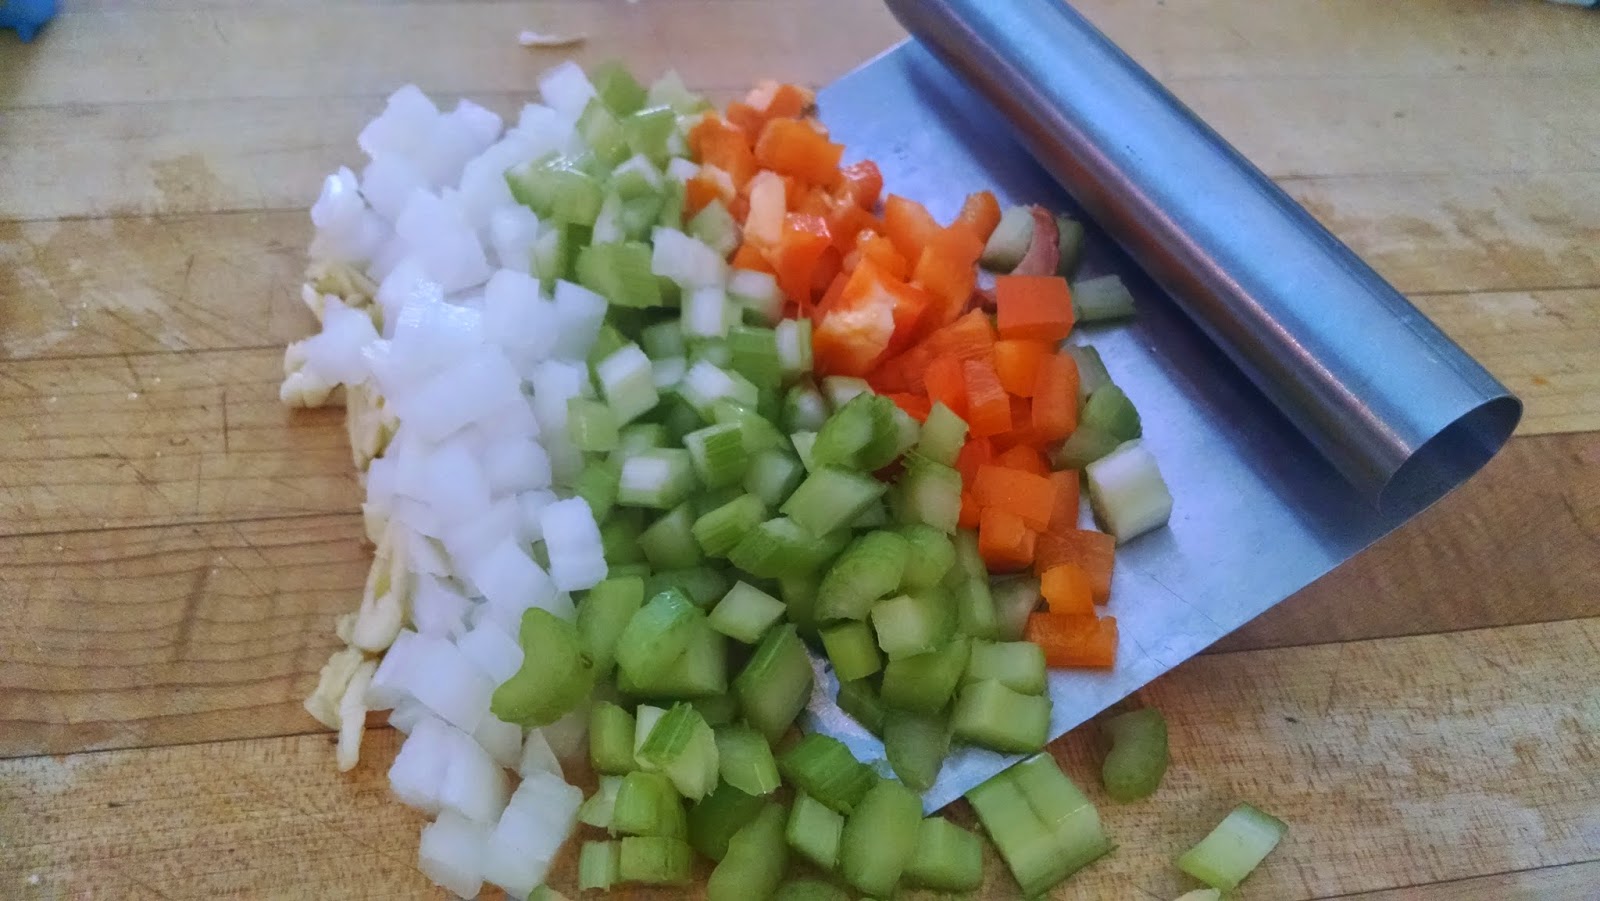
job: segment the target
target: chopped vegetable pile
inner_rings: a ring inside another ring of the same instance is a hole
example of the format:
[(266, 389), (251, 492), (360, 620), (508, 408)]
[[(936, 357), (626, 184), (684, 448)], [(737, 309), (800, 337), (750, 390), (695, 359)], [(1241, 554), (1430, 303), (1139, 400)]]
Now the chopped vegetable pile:
[[(491, 883), (518, 897), (560, 897), (543, 883), (559, 850), (581, 830), (577, 880), (582, 891), (630, 883), (682, 885), (708, 857), (710, 898), (887, 897), (903, 886), (969, 892), (983, 880), (979, 836), (921, 808), (953, 744), (1034, 756), (968, 793), (985, 830), (1028, 895), (1041, 893), (1112, 848), (1093, 805), (1042, 750), (1050, 736), (1049, 667), (1111, 668), (1119, 641), (1110, 602), (1115, 545), (1166, 523), (1173, 501), (1141, 437), (1140, 416), (1089, 345), (1062, 345), (1077, 323), (1131, 315), (1131, 297), (1114, 276), (1071, 283), (1082, 227), (1034, 206), (1004, 210), (990, 192), (975, 193), (946, 227), (917, 202), (889, 194), (871, 161), (850, 164), (816, 119), (810, 91), (767, 82), (719, 114), (670, 74), (647, 87), (617, 64), (585, 73), (570, 62), (548, 72), (514, 127), (468, 101), (445, 113), (413, 86), (398, 91), (358, 140), (371, 162), (330, 175), (311, 213), (317, 229), (304, 297), (323, 329), (286, 351), (283, 401), (304, 407), (343, 401), (375, 559), (359, 609), (337, 623), (345, 648), (331, 657), (306, 708), (339, 734), (338, 767), (355, 766), (368, 710), (391, 710), (390, 723), (408, 736), (388, 772), (395, 795), (431, 818), (419, 841), (422, 872), (462, 898)], [(1166, 723), (1150, 708), (1107, 720), (1106, 791), (1123, 802), (1154, 793), (1167, 764)], [(1179, 863), (1216, 888), (1232, 889), (1278, 841), (1282, 824), (1243, 806)], [(839, 679), (838, 705), (884, 741), (886, 762), (861, 762), (838, 740), (794, 728), (814, 689), (812, 655), (821, 653)], [(587, 799), (562, 769), (583, 760), (599, 781)], [(1080, 527), (1080, 478), (1104, 532)]]

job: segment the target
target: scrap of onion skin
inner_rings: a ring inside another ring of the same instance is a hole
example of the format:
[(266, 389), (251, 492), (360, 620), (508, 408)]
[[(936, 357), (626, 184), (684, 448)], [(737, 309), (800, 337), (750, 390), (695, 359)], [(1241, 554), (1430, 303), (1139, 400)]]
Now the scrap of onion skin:
[(524, 47), (537, 48), (557, 48), (575, 46), (586, 42), (588, 36), (581, 34), (564, 34), (544, 33), (531, 30), (523, 30), (518, 36), (518, 43)]

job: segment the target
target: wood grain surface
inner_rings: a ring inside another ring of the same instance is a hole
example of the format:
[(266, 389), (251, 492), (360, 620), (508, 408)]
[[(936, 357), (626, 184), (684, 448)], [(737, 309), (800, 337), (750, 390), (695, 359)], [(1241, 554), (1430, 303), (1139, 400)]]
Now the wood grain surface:
[[(325, 171), (356, 160), (354, 133), (399, 83), (515, 111), (540, 71), (566, 54), (517, 47), (520, 29), (587, 33), (581, 63), (625, 55), (641, 72), (676, 67), (692, 85), (726, 100), (760, 76), (825, 84), (902, 37), (880, 5), (860, 0), (67, 0), (63, 15), (31, 46), (0, 34), (0, 624), (0, 897), (436, 897), (413, 865), (419, 818), (390, 799), (383, 775), (397, 736), (377, 729), (355, 774), (334, 773), (330, 740), (298, 706), (331, 646), (331, 617), (354, 604), (367, 568), (349, 456), (338, 411), (287, 411), (276, 404), (281, 347), (313, 326), (295, 297), (310, 229), (303, 212)], [(1059, 898), (1172, 898), (1186, 888), (1169, 861), (1241, 797), (1289, 819), (1292, 836), (1238, 895), (1242, 898), (1413, 901), (1593, 898), (1600, 894), (1600, 688), (1600, 233), (1600, 16), (1551, 4), (1468, 0), (1080, 0), (1077, 5), (1527, 401), (1521, 434), (1477, 479), (1409, 525), (1142, 692), (1172, 720), (1175, 764), (1155, 801), (1103, 807), (1120, 851), (1059, 891)], [(1080, 784), (1095, 786), (1096, 737), (1085, 727), (1054, 746)], [(1015, 891), (994, 866), (986, 898)]]

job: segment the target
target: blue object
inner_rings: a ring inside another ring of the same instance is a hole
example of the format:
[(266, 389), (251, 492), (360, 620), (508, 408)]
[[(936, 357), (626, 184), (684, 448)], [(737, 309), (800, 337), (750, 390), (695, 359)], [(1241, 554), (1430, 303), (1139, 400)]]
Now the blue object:
[(7, 28), (15, 29), (23, 42), (31, 41), (36, 32), (55, 15), (57, 7), (56, 0), (0, 0), (0, 29)]

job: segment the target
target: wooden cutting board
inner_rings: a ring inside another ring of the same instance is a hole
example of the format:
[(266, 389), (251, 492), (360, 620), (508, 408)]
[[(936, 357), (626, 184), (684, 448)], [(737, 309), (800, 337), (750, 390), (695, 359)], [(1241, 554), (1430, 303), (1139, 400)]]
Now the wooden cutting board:
[[(288, 412), (275, 402), (282, 345), (313, 325), (295, 299), (309, 228), (304, 211), (325, 171), (358, 160), (353, 135), (394, 87), (411, 80), (440, 97), (468, 95), (510, 112), (529, 95), (536, 73), (569, 53), (519, 48), (520, 29), (587, 34), (580, 62), (623, 56), (643, 73), (675, 66), (691, 84), (725, 101), (762, 76), (824, 84), (903, 36), (881, 8), (861, 0), (478, 0), (78, 0), (31, 46), (0, 34), (0, 693), (0, 897), (435, 897), (413, 865), (420, 818), (390, 800), (383, 777), (396, 736), (375, 730), (354, 774), (333, 772), (331, 740), (299, 708), (332, 644), (331, 617), (356, 603), (365, 570), (355, 487), (338, 411)], [(1450, 0), (1083, 0), (1088, 14), (1528, 401), (1522, 433), (1479, 478), (1407, 527), (1142, 693), (1171, 720), (1174, 764), (1159, 795), (1136, 806), (1101, 805), (1120, 850), (1058, 890), (1061, 898), (1172, 898), (1189, 887), (1169, 862), (1241, 799), (1289, 820), (1292, 834), (1238, 896), (1256, 899), (1592, 899), (1600, 896), (1600, 186), (1600, 15), (1549, 4)], [(1080, 784), (1095, 786), (1096, 740), (1086, 727), (1053, 747)], [(984, 896), (1009, 898), (1015, 886), (994, 866)]]

